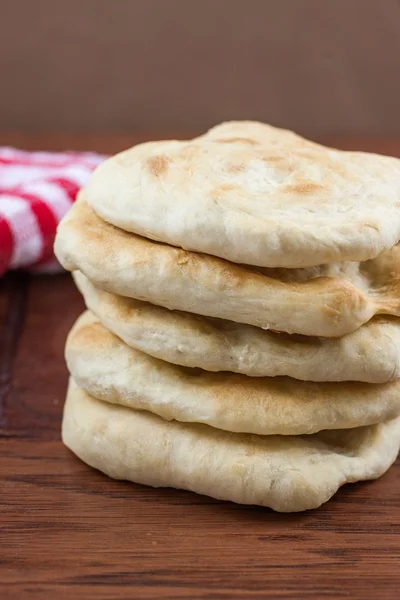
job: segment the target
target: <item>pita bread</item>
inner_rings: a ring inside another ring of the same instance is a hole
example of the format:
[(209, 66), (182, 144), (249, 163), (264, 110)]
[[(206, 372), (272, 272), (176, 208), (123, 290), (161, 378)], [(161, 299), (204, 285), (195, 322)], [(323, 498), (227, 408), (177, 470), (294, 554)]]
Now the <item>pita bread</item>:
[[(81, 197), (59, 224), (55, 245), (56, 255), (67, 270), (79, 269), (100, 288), (124, 296), (131, 297), (165, 307), (291, 333), (329, 337), (340, 336), (355, 330), (377, 313), (384, 313), (400, 316), (400, 246), (395, 247), (376, 259), (363, 263), (345, 263), (298, 271), (299, 283), (291, 280), (297, 276), (294, 272), (271, 271), (270, 276), (211, 256), (193, 253), (147, 240), (134, 234), (127, 233), (101, 220)], [(291, 281), (282, 280), (283, 276)]]
[(277, 434), (288, 435), (309, 434), (325, 429), (344, 429), (372, 424), (397, 417), (400, 413), (400, 380), (382, 385), (350, 382), (346, 383), (320, 383), (300, 382), (286, 377), (278, 378), (252, 378), (227, 372), (214, 373), (177, 366), (149, 356), (128, 346), (104, 327), (93, 314), (86, 312), (79, 318), (69, 334), (66, 346), (66, 360), (69, 371), (80, 387), (99, 399), (137, 409), (150, 411), (168, 420), (204, 423), (223, 430), (268, 435)]
[(176, 246), (221, 257), (233, 262), (269, 267), (303, 267), (348, 260), (364, 261), (375, 257), (398, 242), (400, 238), (400, 159), (360, 152), (347, 152), (331, 149), (306, 140), (291, 132), (260, 123), (225, 123), (201, 137), (190, 141), (165, 141), (140, 144), (107, 160), (96, 169), (86, 189), (86, 196), (89, 203), (103, 219), (125, 230)]
[(400, 378), (400, 319), (376, 317), (356, 331), (340, 338), (316, 338), (268, 332), (252, 326), (170, 310), (144, 302), (106, 292), (97, 287), (77, 270), (72, 274), (87, 306), (106, 327), (131, 347), (168, 362), (188, 367), (197, 367), (210, 371), (229, 371), (255, 377), (272, 377), (285, 375), (304, 381), (360, 381), (372, 383), (383, 383)]
[(379, 425), (343, 431), (322, 432), (311, 436), (262, 436), (228, 433), (203, 425), (187, 425), (174, 421), (169, 423), (154, 415), (113, 405), (92, 398), (71, 382), (64, 410), (62, 436), (64, 444), (86, 463), (115, 479), (129, 480), (146, 485), (182, 488), (219, 499), (245, 504), (258, 504), (283, 512), (300, 511), (315, 508), (328, 500), (344, 483), (376, 478), (382, 475), (396, 459), (400, 443), (400, 418)]

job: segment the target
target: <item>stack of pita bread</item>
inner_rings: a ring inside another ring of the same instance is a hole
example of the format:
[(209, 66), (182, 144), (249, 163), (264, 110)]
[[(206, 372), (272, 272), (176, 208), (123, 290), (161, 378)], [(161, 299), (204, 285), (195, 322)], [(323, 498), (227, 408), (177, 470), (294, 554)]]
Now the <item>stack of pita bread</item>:
[(63, 442), (84, 461), (112, 477), (154, 486), (172, 486), (240, 503), (264, 505), (279, 511), (298, 511), (317, 507), (330, 498), (343, 483), (380, 477), (396, 459), (400, 444), (400, 246), (400, 160), (371, 154), (333, 150), (304, 139), (291, 132), (255, 122), (225, 123), (190, 141), (168, 141), (140, 144), (102, 163), (59, 227), (55, 251), (63, 266), (72, 272), (88, 309), (74, 325), (67, 340), (66, 358), (71, 377), (63, 419)]

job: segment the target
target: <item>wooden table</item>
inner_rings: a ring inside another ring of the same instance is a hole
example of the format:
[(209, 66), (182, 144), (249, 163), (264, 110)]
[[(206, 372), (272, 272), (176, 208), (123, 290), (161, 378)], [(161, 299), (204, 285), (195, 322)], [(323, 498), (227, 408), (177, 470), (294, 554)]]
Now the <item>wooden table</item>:
[[(68, 275), (32, 278), (20, 273), (9, 275), (0, 282), (0, 482), (0, 597), (5, 600), (77, 598), (105, 600), (118, 598), (187, 599), (305, 598), (398, 599), (400, 595), (400, 462), (378, 481), (346, 486), (327, 504), (318, 510), (301, 514), (283, 515), (267, 510), (220, 502), (183, 491), (150, 488), (111, 480), (80, 462), (60, 442), (60, 423), (67, 378), (63, 357), (63, 345), (68, 330), (84, 306)], [(128, 136), (44, 136), (2, 135), (0, 144), (13, 144), (28, 148), (75, 148), (113, 152), (138, 140)], [(400, 155), (400, 140), (340, 139), (330, 141), (346, 148), (360, 148)]]

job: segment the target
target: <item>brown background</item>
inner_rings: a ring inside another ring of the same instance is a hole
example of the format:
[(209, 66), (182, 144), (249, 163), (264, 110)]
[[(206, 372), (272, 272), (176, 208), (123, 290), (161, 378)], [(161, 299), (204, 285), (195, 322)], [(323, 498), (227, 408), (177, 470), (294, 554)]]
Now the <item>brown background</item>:
[(238, 118), (255, 118), (290, 127), (311, 135), (350, 133), (355, 134), (400, 134), (400, 2), (393, 0), (0, 0), (0, 130), (29, 131), (185, 131), (202, 129), (223, 119)]

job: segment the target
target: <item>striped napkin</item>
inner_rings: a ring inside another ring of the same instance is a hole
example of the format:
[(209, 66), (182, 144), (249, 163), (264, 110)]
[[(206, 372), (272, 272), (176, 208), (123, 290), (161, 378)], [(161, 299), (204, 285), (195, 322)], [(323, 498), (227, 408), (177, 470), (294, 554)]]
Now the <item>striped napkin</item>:
[(58, 223), (74, 201), (80, 188), (86, 184), (92, 171), (106, 158), (93, 153), (71, 152), (60, 153), (38, 152), (28, 152), (6, 147), (0, 147), (0, 276), (10, 269), (28, 269), (34, 272), (56, 272), (62, 270), (53, 253), (53, 244)]

